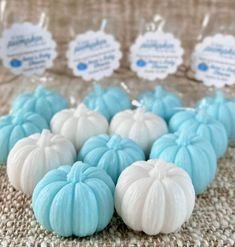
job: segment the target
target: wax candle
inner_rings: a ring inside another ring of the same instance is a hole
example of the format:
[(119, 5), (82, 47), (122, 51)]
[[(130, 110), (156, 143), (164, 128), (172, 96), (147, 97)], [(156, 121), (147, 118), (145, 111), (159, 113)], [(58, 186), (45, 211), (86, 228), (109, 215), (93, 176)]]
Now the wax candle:
[(178, 230), (184, 222), (188, 220), (193, 210), (195, 201), (195, 194), (191, 180), (187, 173), (184, 170), (164, 161), (156, 160), (151, 160), (147, 161), (138, 161), (125, 169), (119, 178), (115, 192), (115, 207), (117, 212), (126, 224), (132, 229), (136, 231), (142, 231), (150, 235), (154, 235), (160, 233), (169, 233)]
[(115, 115), (112, 120), (110, 124), (110, 134), (117, 134), (123, 137), (129, 138), (136, 142), (144, 151), (146, 155), (148, 155), (152, 145), (155, 140), (164, 134), (168, 132), (167, 125), (163, 119), (150, 112), (145, 111), (143, 108), (138, 108), (135, 110), (126, 110)]
[(96, 167), (92, 167), (82, 162), (76, 162), (72, 167), (68, 166), (62, 166), (47, 173), (41, 181), (37, 185), (33, 193), (32, 201), (33, 211), (38, 222), (47, 230), (52, 231), (61, 236), (71, 236), (73, 235), (81, 237), (92, 235), (93, 233), (101, 231), (107, 226), (111, 219), (114, 211), (114, 200), (113, 195), (115, 187), (111, 179), (104, 170)]

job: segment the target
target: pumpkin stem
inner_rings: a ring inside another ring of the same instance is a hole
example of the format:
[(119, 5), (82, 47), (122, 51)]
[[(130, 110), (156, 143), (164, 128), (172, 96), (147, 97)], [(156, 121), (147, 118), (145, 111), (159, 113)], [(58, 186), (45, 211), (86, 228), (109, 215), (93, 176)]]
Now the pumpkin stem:
[(164, 96), (165, 95), (165, 91), (163, 87), (159, 85), (155, 87), (155, 89), (154, 94), (156, 98), (159, 98)]
[(201, 108), (199, 109), (198, 109), (196, 117), (196, 119), (202, 123), (208, 123), (211, 117), (208, 115), (206, 108)]
[(120, 143), (122, 139), (119, 135), (112, 135), (108, 142), (107, 141), (107, 145), (109, 148), (113, 148), (114, 149), (120, 147)]
[(44, 147), (49, 145), (51, 136), (52, 135), (51, 132), (47, 129), (43, 129), (41, 134), (40, 137), (37, 142), (38, 146), (43, 147), (44, 145)]
[(38, 96), (40, 96), (44, 94), (45, 88), (41, 85), (37, 87), (35, 91), (35, 95)]
[[(151, 177), (158, 178), (160, 180), (165, 178), (166, 176), (167, 178), (168, 173), (167, 169), (159, 169), (158, 166), (153, 167), (149, 172), (149, 174)], [(158, 159), (158, 164), (162, 163), (162, 164), (166, 165), (165, 164), (163, 161), (159, 160)]]
[(84, 114), (87, 113), (88, 109), (85, 105), (86, 104), (80, 103), (75, 110), (74, 115), (78, 117), (82, 115), (86, 115)]
[(20, 124), (22, 124), (24, 121), (24, 114), (26, 114), (22, 111), (20, 110), (13, 114), (14, 118), (13, 119), (13, 123)]
[(84, 164), (83, 162), (79, 161), (77, 162), (72, 166), (70, 171), (67, 175), (67, 180), (71, 182), (82, 182), (84, 177), (83, 175), (83, 171), (80, 166)]
[(135, 110), (134, 119), (138, 121), (142, 121), (144, 117), (145, 110), (141, 107), (140, 107)]
[(103, 94), (104, 90), (101, 86), (100, 84), (96, 84), (95, 86), (95, 90), (96, 94), (100, 95)]
[(217, 91), (215, 95), (216, 102), (221, 103), (223, 103), (225, 101), (225, 97), (223, 92), (221, 91)]
[(192, 139), (193, 135), (195, 135), (195, 133), (191, 133), (187, 130), (184, 130), (180, 132), (178, 136), (177, 143), (180, 145), (186, 146), (190, 144)]
[(208, 106), (207, 105), (207, 101), (204, 97), (204, 100), (203, 98), (200, 104), (199, 103), (198, 109), (202, 109), (205, 108), (205, 110)]

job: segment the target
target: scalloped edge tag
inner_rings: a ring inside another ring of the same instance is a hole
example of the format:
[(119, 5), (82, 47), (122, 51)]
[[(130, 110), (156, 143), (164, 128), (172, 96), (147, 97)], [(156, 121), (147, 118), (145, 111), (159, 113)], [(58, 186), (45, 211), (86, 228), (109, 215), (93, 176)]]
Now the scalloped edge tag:
[(217, 35), (205, 37), (200, 44), (199, 42), (195, 47), (194, 51), (191, 58), (191, 67), (195, 74), (196, 79), (200, 80), (207, 86), (214, 86), (218, 88), (222, 88), (226, 85), (230, 85), (235, 84), (235, 36), (230, 35), (216, 34)]
[(27, 76), (38, 75), (42, 75), (45, 71), (47, 69), (53, 66), (53, 61), (57, 56), (56, 48), (56, 44), (52, 37), (51, 33), (39, 26), (28, 22), (24, 22), (22, 23), (17, 23), (13, 24), (10, 28), (5, 30), (0, 40), (1, 54), (1, 58), (3, 62), (3, 65), (16, 75), (20, 75), (21, 74)]
[(130, 51), (130, 55), (131, 69), (137, 73), (138, 77), (150, 80), (161, 79), (165, 78), (170, 74), (174, 74), (177, 70), (178, 66), (182, 64), (184, 51), (181, 45), (181, 42), (170, 33), (165, 33), (161, 31), (151, 31), (137, 37), (135, 43), (131, 46)]
[(74, 40), (70, 42), (68, 50), (66, 54), (68, 61), (68, 66), (73, 72), (74, 76), (81, 76), (85, 81), (94, 80), (99, 80), (105, 77), (108, 77), (112, 75), (114, 71), (120, 67), (120, 60), (122, 57), (122, 53), (120, 49), (120, 44), (112, 35), (108, 34), (103, 31), (89, 31), (82, 34), (78, 34)]

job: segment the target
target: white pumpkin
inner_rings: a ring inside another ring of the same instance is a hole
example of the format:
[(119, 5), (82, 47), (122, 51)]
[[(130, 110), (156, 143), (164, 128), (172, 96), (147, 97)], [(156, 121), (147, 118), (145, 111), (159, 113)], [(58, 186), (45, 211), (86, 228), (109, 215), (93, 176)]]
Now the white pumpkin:
[(77, 150), (79, 150), (86, 140), (93, 136), (107, 133), (108, 129), (108, 123), (105, 117), (99, 113), (89, 109), (82, 102), (75, 110), (74, 108), (70, 109), (63, 110), (54, 115), (51, 121), (51, 128), (52, 132), (61, 134), (69, 139), (73, 143)]
[(146, 112), (143, 108), (138, 108), (135, 110), (126, 110), (119, 113), (114, 116), (111, 122), (110, 126), (110, 130), (109, 130), (111, 134), (117, 134), (125, 138), (129, 138), (136, 142), (144, 151), (148, 155), (150, 151), (152, 145), (154, 141), (160, 137), (168, 132), (167, 124), (163, 119), (150, 112)]
[(52, 134), (49, 130), (45, 130), (40, 134), (38, 133), (22, 139), (16, 143), (10, 152), (8, 157), (7, 164), (7, 172), (9, 180), (13, 187), (24, 192), (26, 195), (31, 195), (36, 185), (39, 181), (49, 170), (57, 168), (62, 165), (72, 165), (76, 158), (76, 151), (72, 143), (64, 137), (56, 134)]
[(128, 226), (134, 230), (138, 231), (142, 231), (150, 235), (154, 235), (160, 232), (165, 233), (173, 232), (180, 228), (183, 223), (189, 219), (193, 210), (195, 201), (195, 192), (190, 177), (184, 170), (164, 161), (156, 160), (150, 160), (148, 161), (139, 161), (134, 163), (123, 171), (118, 180), (115, 193), (115, 205), (117, 212)]

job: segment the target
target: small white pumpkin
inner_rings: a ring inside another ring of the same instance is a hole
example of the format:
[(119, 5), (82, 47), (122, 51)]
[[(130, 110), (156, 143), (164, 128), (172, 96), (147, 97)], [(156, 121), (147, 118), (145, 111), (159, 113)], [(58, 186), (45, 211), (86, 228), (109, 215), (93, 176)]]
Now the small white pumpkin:
[(56, 134), (52, 134), (49, 130), (44, 129), (41, 134), (38, 133), (22, 139), (16, 143), (10, 152), (8, 157), (7, 164), (7, 172), (9, 180), (12, 186), (28, 195), (31, 195), (36, 185), (39, 181), (49, 170), (57, 168), (62, 165), (72, 165), (76, 158), (76, 151), (72, 143), (64, 137)]
[(82, 103), (75, 109), (73, 108), (60, 111), (52, 118), (51, 123), (51, 128), (52, 132), (61, 134), (61, 135), (66, 137), (73, 143), (77, 150), (79, 150), (86, 140), (93, 136), (107, 133), (108, 129), (108, 123), (105, 117), (99, 113), (89, 109)]
[(167, 126), (164, 120), (158, 116), (150, 112), (146, 112), (143, 108), (138, 108), (135, 110), (126, 110), (119, 113), (114, 116), (111, 122), (110, 127), (110, 134), (117, 134), (124, 138), (129, 138), (136, 142), (144, 151), (147, 156), (150, 151), (152, 145), (154, 141), (160, 137), (168, 132)]
[(115, 193), (115, 205), (117, 212), (128, 226), (132, 229), (138, 231), (142, 231), (150, 235), (154, 235), (160, 233), (168, 233), (173, 232), (180, 228), (183, 223), (189, 219), (193, 210), (195, 202), (195, 192), (190, 177), (184, 170), (164, 161), (158, 160), (151, 160), (147, 161), (137, 161), (123, 171), (118, 180)]

